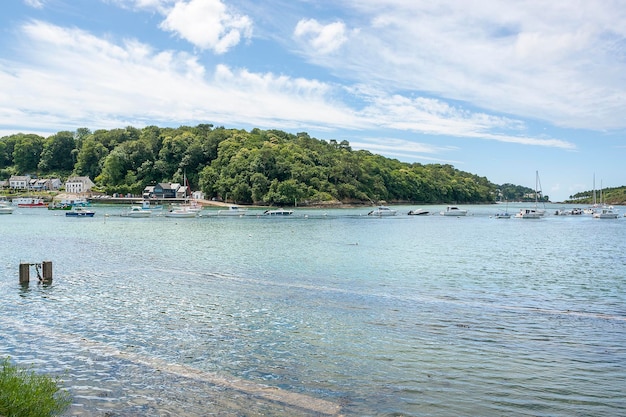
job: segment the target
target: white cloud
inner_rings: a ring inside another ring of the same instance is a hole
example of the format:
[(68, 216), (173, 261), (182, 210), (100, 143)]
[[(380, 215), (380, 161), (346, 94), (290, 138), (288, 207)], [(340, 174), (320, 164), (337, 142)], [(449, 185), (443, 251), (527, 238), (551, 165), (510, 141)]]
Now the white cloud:
[(167, 16), (161, 25), (162, 29), (173, 32), (195, 45), (203, 49), (210, 49), (219, 54), (225, 53), (240, 42), (242, 38), (250, 38), (252, 33), (252, 20), (247, 16), (242, 16), (231, 12), (221, 0), (190, 0), (188, 1), (179, 1), (167, 12)]
[[(311, 62), (327, 67), (333, 74), (365, 83), (382, 85), (400, 90), (426, 92), (442, 99), (463, 101), (487, 110), (543, 120), (562, 127), (594, 129), (618, 129), (626, 127), (626, 120), (623, 116), (626, 106), (626, 9), (621, 1), (589, 2), (584, 0), (556, 1), (494, 2), (490, 0), (467, 2), (444, 0), (433, 2), (414, 2), (391, 0), (365, 0), (350, 3), (351, 10), (343, 11), (359, 23), (358, 36), (351, 36), (349, 44), (344, 45), (341, 56), (320, 56), (317, 50), (302, 50)], [(303, 21), (301, 31), (315, 35), (315, 25)]]
[[(572, 149), (573, 145), (563, 141), (523, 136), (525, 126), (518, 120), (470, 111), (436, 99), (420, 97), (410, 98), (365, 87), (349, 89), (315, 80), (234, 68), (223, 64), (207, 68), (194, 55), (167, 50), (156, 50), (144, 43), (131, 39), (116, 43), (77, 29), (69, 29), (39, 21), (33, 21), (23, 26), (24, 42), (20, 49), (28, 52), (30, 63), (0, 61), (0, 84), (6, 86), (0, 96), (0, 109), (13, 109), (0, 112), (0, 126), (28, 126), (36, 131), (52, 126), (55, 131), (85, 126), (91, 128), (108, 128), (131, 125), (186, 123), (213, 121), (224, 124), (306, 130), (343, 130), (362, 131), (382, 129), (500, 141)], [(346, 98), (366, 103), (361, 109), (349, 107)]]
[(43, 0), (24, 0), (24, 2), (27, 6), (32, 7), (38, 9), (42, 9), (45, 5), (45, 1)]
[(294, 36), (301, 39), (305, 40), (315, 53), (326, 54), (336, 51), (347, 41), (346, 28), (344, 22), (335, 22), (325, 25), (320, 24), (317, 20), (313, 19), (303, 20), (298, 21), (294, 31)]

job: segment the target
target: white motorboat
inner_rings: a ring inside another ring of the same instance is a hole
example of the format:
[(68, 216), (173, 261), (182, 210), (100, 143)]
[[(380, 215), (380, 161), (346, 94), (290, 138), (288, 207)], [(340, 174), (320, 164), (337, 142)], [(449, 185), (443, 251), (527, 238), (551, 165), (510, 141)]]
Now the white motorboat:
[(14, 207), (4, 202), (0, 201), (0, 214), (12, 214), (14, 210)]
[(227, 208), (229, 209), (222, 210), (218, 210), (217, 214), (220, 216), (242, 216), (246, 214), (247, 210), (246, 208), (242, 208), (238, 206), (234, 205), (232, 205)]
[(430, 213), (430, 212), (421, 208), (420, 209), (410, 210), (408, 213), (408, 215), (429, 215)]
[(458, 208), (460, 207), (454, 206), (448, 206), (447, 205), (446, 210), (440, 212), (440, 215), (447, 216), (466, 216), (467, 214), (467, 210), (463, 209)]
[(280, 209), (273, 209), (271, 210), (269, 209), (264, 212), (264, 215), (273, 216), (286, 216), (291, 215), (293, 214), (293, 210), (286, 210), (282, 208), (278, 208)]
[(522, 208), (515, 216), (516, 218), (531, 219), (539, 219), (543, 217), (544, 213), (542, 210), (540, 210), (532, 208)]
[(148, 209), (143, 209), (141, 206), (137, 205), (132, 205), (126, 212), (122, 213), (122, 216), (125, 217), (140, 218), (144, 218), (151, 217), (152, 213), (152, 211)]
[(609, 207), (603, 207), (600, 211), (596, 212), (593, 214), (593, 218), (604, 219), (616, 219), (619, 217), (619, 213), (611, 206), (607, 206)]
[(397, 210), (392, 209), (386, 206), (380, 206), (375, 209), (369, 212), (368, 215), (371, 216), (393, 216), (397, 215)]
[(193, 218), (197, 216), (198, 215), (198, 211), (192, 210), (185, 207), (181, 207), (183, 208), (174, 208), (170, 210), (165, 213), (165, 217), (178, 218)]

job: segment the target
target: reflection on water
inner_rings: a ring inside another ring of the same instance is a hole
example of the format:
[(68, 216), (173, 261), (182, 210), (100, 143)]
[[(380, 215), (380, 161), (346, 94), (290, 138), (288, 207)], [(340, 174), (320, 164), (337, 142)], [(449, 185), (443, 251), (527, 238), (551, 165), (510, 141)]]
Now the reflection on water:
[[(294, 415), (617, 415), (626, 410), (621, 388), (626, 366), (626, 268), (626, 221), (604, 222), (586, 218), (551, 217), (535, 222), (490, 220), (488, 207), (476, 207), (468, 218), (404, 216), (376, 220), (352, 211), (328, 210), (323, 217), (315, 211), (285, 219), (248, 218), (134, 219), (117, 217), (112, 207), (110, 217), (74, 222), (42, 213), (11, 217), (12, 227), (3, 230), (2, 258), (5, 266), (0, 285), (0, 354), (61, 376), (75, 398), (68, 415), (251, 415), (289, 416)], [(26, 252), (31, 259), (53, 259), (56, 273), (52, 284), (17, 284), (17, 266)]]

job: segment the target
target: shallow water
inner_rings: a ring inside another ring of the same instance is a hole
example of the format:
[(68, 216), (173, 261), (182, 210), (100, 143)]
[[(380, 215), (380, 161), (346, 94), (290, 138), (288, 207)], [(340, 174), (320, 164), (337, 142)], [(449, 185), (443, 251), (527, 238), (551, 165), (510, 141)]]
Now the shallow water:
[[(378, 416), (471, 415), (620, 415), (626, 412), (623, 382), (626, 372), (626, 219), (600, 220), (585, 216), (548, 216), (542, 220), (493, 219), (500, 206), (470, 206), (470, 217), (405, 216), (411, 207), (397, 207), (401, 214), (392, 218), (370, 218), (367, 209), (335, 210), (297, 210), (291, 218), (272, 218), (250, 215), (243, 218), (221, 218), (208, 209), (200, 219), (120, 218), (120, 208), (97, 205), (94, 219), (70, 219), (42, 209), (19, 209), (12, 215), (0, 216), (0, 355), (59, 376), (75, 400), (67, 415), (77, 416), (332, 415)], [(19, 263), (53, 261), (54, 279), (51, 285), (38, 284), (32, 269), (30, 286), (18, 285)]]

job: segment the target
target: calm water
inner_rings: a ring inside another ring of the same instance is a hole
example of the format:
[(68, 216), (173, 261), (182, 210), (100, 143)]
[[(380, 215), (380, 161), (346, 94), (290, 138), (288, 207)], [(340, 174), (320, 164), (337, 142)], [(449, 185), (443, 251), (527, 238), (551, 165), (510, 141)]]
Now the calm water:
[[(500, 206), (471, 206), (468, 218), (407, 216), (408, 207), (397, 207), (402, 214), (392, 218), (367, 218), (368, 209), (315, 211), (298, 208), (291, 218), (264, 217), (175, 219), (160, 217), (137, 219), (119, 217), (120, 208), (97, 205), (95, 218), (75, 219), (43, 209), (23, 209), (0, 217), (0, 355), (58, 376), (74, 397), (68, 416), (344, 415), (349, 416), (556, 416), (625, 415), (626, 405), (626, 219), (600, 220), (585, 216), (548, 216), (542, 220), (492, 219)], [(19, 263), (53, 261), (54, 279), (52, 285), (38, 285), (33, 266), (30, 286), (18, 285)]]

